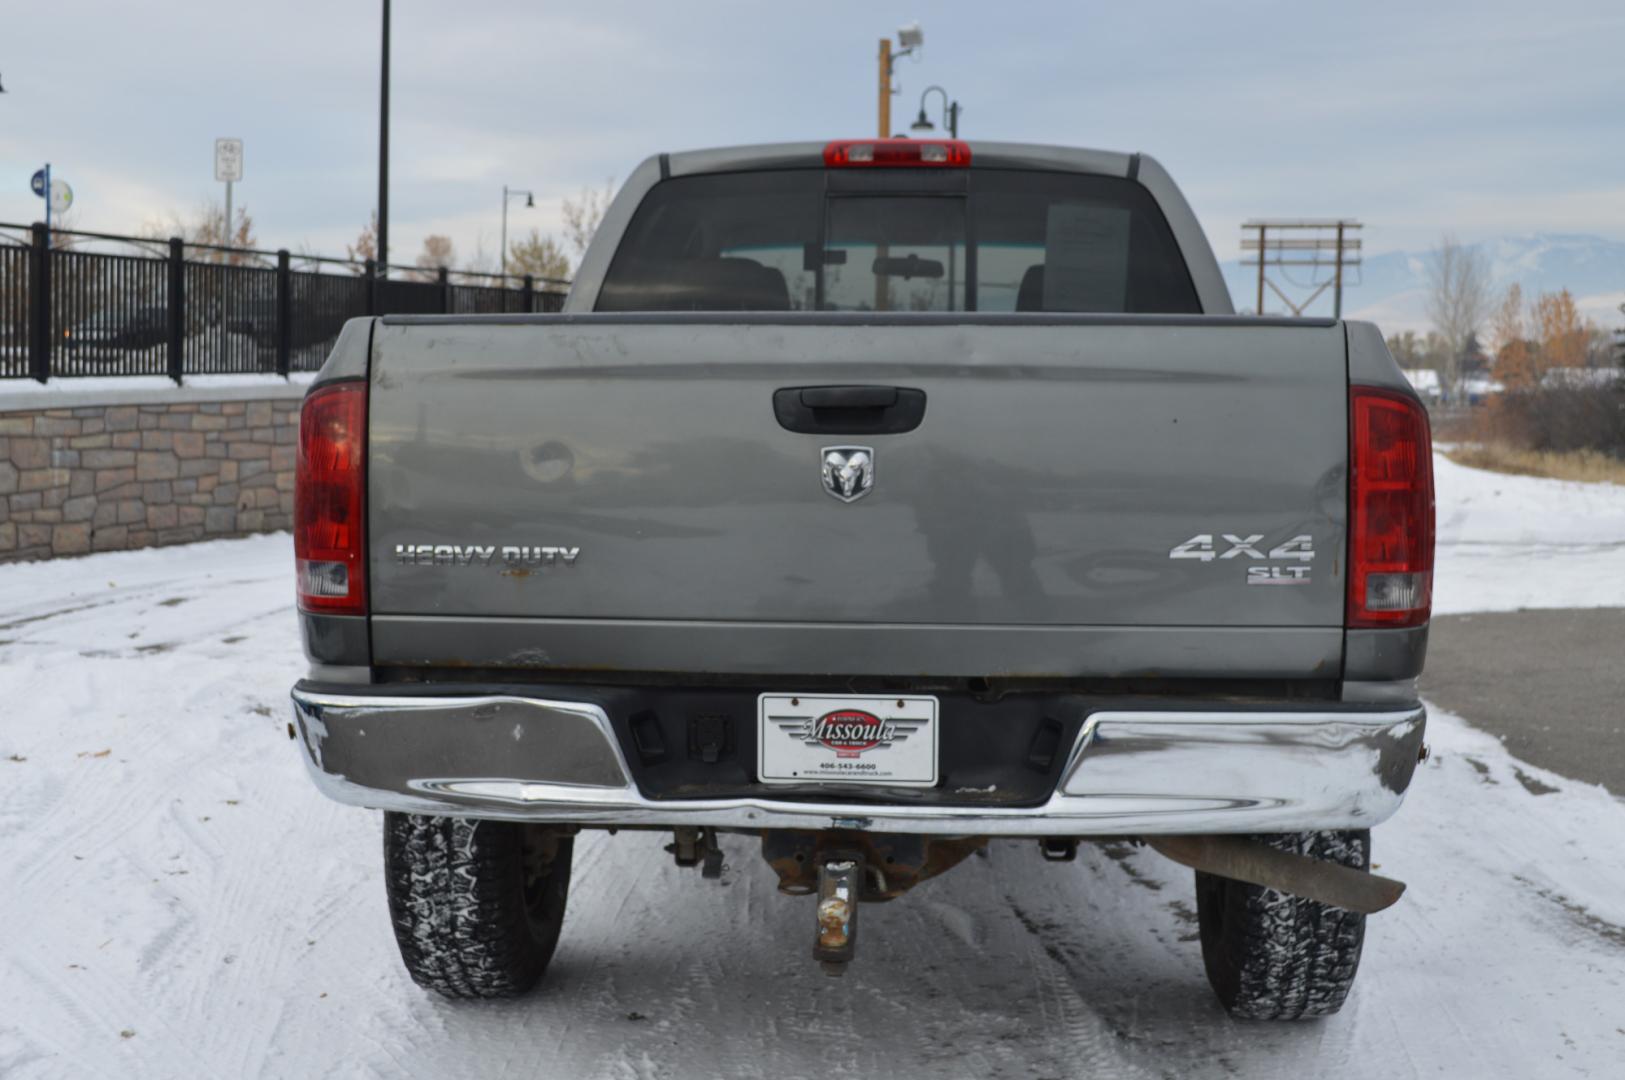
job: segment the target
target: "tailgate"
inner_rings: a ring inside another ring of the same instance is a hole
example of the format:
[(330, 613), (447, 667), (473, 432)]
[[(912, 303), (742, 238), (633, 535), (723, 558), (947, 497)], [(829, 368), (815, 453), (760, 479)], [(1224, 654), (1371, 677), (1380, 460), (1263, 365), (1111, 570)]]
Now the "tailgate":
[[(383, 320), (374, 334), (370, 409), (370, 580), (375, 646), (384, 662), (446, 662), (655, 669), (704, 663), (699, 670), (880, 671), (898, 674), (1198, 672), (1320, 674), (1341, 655), (1347, 437), (1345, 347), (1341, 324), (1208, 318), (968, 317), (956, 320), (879, 317), (583, 317), (505, 321)], [(822, 413), (827, 431), (791, 432), (774, 415), (776, 390), (855, 385), (923, 390), (924, 418), (912, 431), (863, 435), (847, 414)]]

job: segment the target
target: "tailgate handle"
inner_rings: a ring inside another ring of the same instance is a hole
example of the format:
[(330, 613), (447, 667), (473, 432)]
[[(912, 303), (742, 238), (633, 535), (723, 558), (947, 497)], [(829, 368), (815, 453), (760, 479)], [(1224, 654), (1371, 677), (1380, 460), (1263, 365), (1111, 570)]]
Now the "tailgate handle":
[(793, 432), (811, 434), (888, 434), (912, 431), (922, 422), (927, 397), (922, 389), (869, 385), (840, 385), (783, 388), (774, 392), (773, 403), (775, 416), (782, 427)]
[(824, 386), (803, 388), (799, 392), (801, 404), (812, 409), (845, 408), (887, 408), (896, 404), (898, 397), (898, 389), (894, 387), (876, 386)]

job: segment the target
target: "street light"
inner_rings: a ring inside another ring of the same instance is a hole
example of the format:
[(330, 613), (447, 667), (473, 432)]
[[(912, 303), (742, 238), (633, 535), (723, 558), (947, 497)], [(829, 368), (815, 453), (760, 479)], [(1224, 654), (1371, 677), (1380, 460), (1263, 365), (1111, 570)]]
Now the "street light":
[(390, 0), (382, 0), (381, 41), (379, 152), (376, 242), (376, 274), (381, 278), (387, 278), (389, 208), (388, 204), (389, 182), (388, 175), (389, 153), (390, 26), (391, 8)]
[(942, 96), (944, 123), (950, 137), (957, 139), (957, 127), (960, 105), (955, 101), (951, 101), (943, 88), (933, 85), (922, 92), (918, 117), (911, 126), (911, 130), (921, 133), (927, 133), (935, 130), (935, 126), (927, 116), (925, 105), (926, 99), (933, 90)]
[(530, 190), (511, 189), (504, 184), (503, 190), (501, 240), (501, 273), (506, 276), (506, 271), (508, 251), (507, 246), (507, 227), (508, 207), (510, 200), (522, 195), (526, 198), (525, 207), (534, 209), (534, 199), (533, 194)]

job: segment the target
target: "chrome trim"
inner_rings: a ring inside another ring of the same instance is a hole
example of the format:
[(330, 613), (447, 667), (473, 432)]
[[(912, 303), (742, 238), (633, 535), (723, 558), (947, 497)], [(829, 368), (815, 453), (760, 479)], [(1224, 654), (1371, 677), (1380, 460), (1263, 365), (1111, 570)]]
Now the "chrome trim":
[[(690, 825), (737, 829), (793, 828), (959, 835), (1114, 835), (1290, 831), (1373, 826), (1397, 811), (1416, 765), (1426, 719), (1421, 705), (1382, 711), (1324, 709), (1300, 712), (1193, 710), (1101, 711), (1090, 716), (1072, 749), (1058, 789), (1042, 807), (957, 806), (793, 801), (766, 797), (704, 800), (649, 800), (638, 791), (606, 713), (597, 705), (500, 695), (425, 697), (330, 694), (295, 688), (292, 703), (307, 766), (321, 791), (339, 802), (382, 809), (439, 815), (606, 825)], [(422, 775), (438, 765), (447, 775)]]

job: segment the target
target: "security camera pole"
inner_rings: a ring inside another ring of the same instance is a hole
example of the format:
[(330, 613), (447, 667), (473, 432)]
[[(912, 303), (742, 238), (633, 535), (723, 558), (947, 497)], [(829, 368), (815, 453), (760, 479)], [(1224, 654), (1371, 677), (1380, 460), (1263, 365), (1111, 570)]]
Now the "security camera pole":
[[(885, 139), (891, 138), (891, 98), (893, 94), (892, 81), (895, 60), (912, 53), (923, 46), (923, 29), (915, 22), (899, 28), (898, 35), (900, 50), (893, 54), (889, 37), (880, 39), (879, 50), (878, 138)], [(889, 306), (889, 290), (886, 278), (876, 273), (874, 283), (874, 311), (886, 310)], [(888, 255), (888, 245), (880, 244), (876, 247), (876, 263)]]
[(883, 37), (879, 42), (879, 85), (878, 108), (878, 137), (885, 138), (889, 137), (890, 127), (891, 77), (892, 69), (891, 40)]
[(923, 29), (916, 23), (901, 27), (898, 32), (899, 51), (893, 54), (890, 38), (881, 38), (879, 44), (879, 69), (878, 138), (891, 138), (891, 98), (893, 94), (892, 81), (895, 60), (911, 54), (923, 46)]

